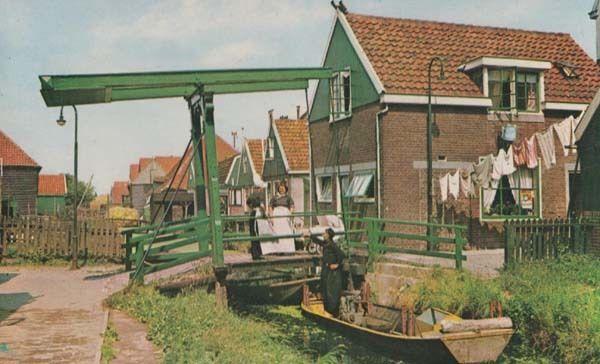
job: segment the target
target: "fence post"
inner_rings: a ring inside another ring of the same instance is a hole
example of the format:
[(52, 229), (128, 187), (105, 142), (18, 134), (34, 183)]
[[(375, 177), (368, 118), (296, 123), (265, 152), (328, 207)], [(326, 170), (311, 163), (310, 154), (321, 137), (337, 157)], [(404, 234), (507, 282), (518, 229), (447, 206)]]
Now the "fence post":
[(376, 222), (371, 219), (367, 219), (367, 234), (368, 252), (367, 271), (372, 273), (373, 271), (374, 261), (376, 258), (378, 250), (378, 246), (379, 234), (377, 233)]
[(144, 241), (142, 240), (137, 242), (135, 256), (136, 256), (135, 271), (138, 275), (134, 276), (136, 284), (137, 283), (143, 283), (144, 281), (144, 269), (143, 264), (144, 264), (143, 260), (144, 252)]
[(455, 238), (455, 267), (458, 271), (462, 269), (462, 259), (463, 247), (464, 241), (462, 235), (462, 229), (456, 227), (454, 228)]
[(132, 247), (130, 241), (132, 236), (132, 232), (128, 231), (125, 235), (125, 267), (126, 271), (132, 270), (131, 269), (131, 265), (132, 267), (131, 261)]

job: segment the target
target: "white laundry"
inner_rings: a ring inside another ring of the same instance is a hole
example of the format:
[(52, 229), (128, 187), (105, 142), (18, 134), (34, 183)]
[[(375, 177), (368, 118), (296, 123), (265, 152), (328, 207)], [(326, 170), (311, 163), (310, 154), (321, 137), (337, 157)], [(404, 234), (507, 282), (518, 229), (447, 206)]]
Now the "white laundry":
[[(279, 217), (282, 216), (289, 216), (291, 213), (289, 209), (282, 206), (278, 206), (273, 209), (273, 215), (271, 224), (271, 235), (289, 235), (293, 234), (293, 230), (290, 218), (288, 217)], [(277, 240), (266, 242), (268, 241), (261, 242), (261, 248), (263, 255), (274, 253), (295, 253), (295, 244), (293, 238), (282, 238)], [(259, 225), (259, 234), (265, 234), (261, 230), (261, 225)], [(263, 226), (264, 230), (268, 230), (268, 227)]]
[(514, 198), (518, 203), (520, 190), (533, 188), (533, 174), (532, 170), (525, 168), (519, 168), (512, 174), (508, 176), (508, 180)]
[(563, 150), (564, 156), (568, 156), (569, 152), (568, 146), (572, 145), (574, 141), (574, 124), (575, 120), (573, 116), (569, 116), (569, 117), (560, 122), (553, 125), (555, 131), (560, 141)]
[(464, 196), (468, 198), (473, 196), (474, 192), (474, 188), (471, 176), (471, 172), (463, 170), (461, 173), (460, 184), (460, 189)]
[(439, 179), (440, 189), (440, 198), (443, 203), (447, 200), (448, 194), (449, 174), (445, 175)]
[(497, 188), (499, 184), (499, 180), (492, 180), (491, 179), (490, 184), (488, 187), (483, 189), (483, 205), (485, 212), (489, 212), (491, 206), (495, 198), (497, 192)]
[(554, 141), (554, 136), (553, 132), (554, 128), (550, 127), (546, 131), (535, 134), (540, 148), (540, 151), (544, 160), (544, 164), (547, 169), (556, 164), (555, 148)]
[(507, 153), (503, 148), (499, 150), (497, 157), (496, 156), (493, 163), (492, 174), (492, 180), (499, 180), (503, 176), (512, 174), (516, 169), (514, 165), (514, 162), (512, 146), (510, 146)]
[(454, 199), (458, 199), (460, 188), (460, 172), (458, 169), (454, 174), (448, 175), (448, 193), (454, 197)]

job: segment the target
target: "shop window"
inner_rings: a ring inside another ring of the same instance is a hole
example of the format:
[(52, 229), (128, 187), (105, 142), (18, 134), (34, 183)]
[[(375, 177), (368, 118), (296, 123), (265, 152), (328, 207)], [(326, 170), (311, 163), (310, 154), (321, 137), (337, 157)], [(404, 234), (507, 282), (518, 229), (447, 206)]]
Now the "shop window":
[(351, 81), (350, 70), (335, 72), (330, 81), (330, 121), (335, 121), (347, 118), (347, 117), (351, 116)]
[(371, 172), (367, 174), (358, 174), (354, 175), (347, 188), (345, 193), (346, 197), (353, 197), (355, 202), (373, 202), (375, 197), (374, 176)]
[(541, 187), (540, 166), (535, 169), (520, 168), (510, 176), (502, 176), (495, 186), (491, 186), (481, 189), (480, 202), (481, 220), (497, 220), (527, 218), (541, 218)]
[(332, 176), (321, 176), (317, 178), (317, 196), (319, 202), (332, 202)]

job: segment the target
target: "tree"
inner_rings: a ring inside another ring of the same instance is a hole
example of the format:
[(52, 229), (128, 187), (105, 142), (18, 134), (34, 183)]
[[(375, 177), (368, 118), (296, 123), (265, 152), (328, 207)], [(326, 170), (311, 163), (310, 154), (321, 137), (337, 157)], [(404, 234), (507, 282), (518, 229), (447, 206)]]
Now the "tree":
[[(83, 196), (83, 201), (81, 206), (89, 206), (89, 204), (97, 195), (94, 186), (83, 181), (79, 180), (77, 186), (77, 202), (81, 201)], [(74, 194), (74, 187), (73, 182), (74, 180), (73, 175), (67, 174), (66, 177), (67, 181), (67, 185), (66, 206), (73, 206)]]

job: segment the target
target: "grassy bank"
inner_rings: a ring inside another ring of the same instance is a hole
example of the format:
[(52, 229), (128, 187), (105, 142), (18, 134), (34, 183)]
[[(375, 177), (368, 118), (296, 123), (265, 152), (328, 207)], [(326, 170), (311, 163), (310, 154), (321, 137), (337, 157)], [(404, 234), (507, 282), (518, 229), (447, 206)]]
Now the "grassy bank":
[(201, 290), (186, 293), (174, 298), (169, 298), (160, 294), (152, 287), (136, 287), (126, 293), (119, 293), (111, 297), (108, 303), (112, 306), (125, 311), (142, 322), (148, 324), (149, 338), (165, 350), (165, 362), (171, 363), (305, 363), (308, 359), (301, 352), (291, 349), (282, 342), (281, 338), (265, 323), (244, 319), (230, 311), (217, 309), (214, 297)]
[(439, 307), (466, 317), (489, 317), (489, 302), (494, 299), (503, 303), (504, 314), (512, 318), (517, 331), (503, 359), (509, 362), (535, 362), (600, 363), (600, 262), (592, 257), (578, 256), (568, 256), (558, 261), (525, 263), (507, 270), (496, 279), (483, 281), (466, 272), (435, 271), (431, 277), (412, 287), (405, 298), (415, 305), (417, 310), (432, 306)]

